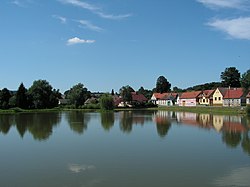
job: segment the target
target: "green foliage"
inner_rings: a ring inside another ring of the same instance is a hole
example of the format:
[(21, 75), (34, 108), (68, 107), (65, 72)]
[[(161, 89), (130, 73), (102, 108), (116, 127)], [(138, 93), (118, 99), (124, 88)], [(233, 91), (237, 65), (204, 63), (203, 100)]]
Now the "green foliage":
[(250, 107), (249, 104), (246, 108), (246, 112), (247, 116), (249, 116), (250, 118)]
[(250, 85), (250, 69), (246, 71), (246, 72), (242, 74), (241, 81), (241, 85), (244, 90), (244, 91), (246, 95), (248, 91), (249, 93)]
[(113, 110), (114, 108), (114, 101), (112, 96), (107, 94), (105, 94), (101, 96), (100, 101), (100, 108), (103, 110)]
[(75, 85), (69, 90), (65, 92), (66, 99), (69, 99), (70, 100), (70, 104), (74, 105), (76, 107), (74, 108), (79, 108), (79, 106), (84, 105), (84, 103), (90, 96), (90, 92), (86, 89), (88, 88), (85, 88), (83, 84), (79, 83), (76, 85)]
[(23, 83), (21, 83), (17, 91), (16, 96), (16, 106), (24, 109), (28, 108), (28, 103), (27, 90), (24, 86)]
[(159, 76), (156, 83), (156, 87), (155, 90), (157, 93), (161, 93), (168, 92), (170, 91), (171, 85), (168, 81), (164, 76), (160, 76), (160, 78)]
[(138, 91), (137, 92), (138, 94), (142, 94), (143, 95), (149, 100), (151, 97), (153, 93), (153, 91), (151, 90), (144, 89), (144, 87), (140, 87)]
[(191, 87), (188, 88), (182, 91), (194, 91), (207, 90), (211, 90), (215, 89), (219, 87), (222, 87), (222, 84), (219, 82), (210, 82), (212, 83), (207, 83), (198, 85)]
[(239, 87), (241, 86), (240, 81), (240, 72), (234, 67), (228, 67), (230, 68), (226, 68), (224, 72), (221, 72), (221, 77), (220, 75), (222, 82), (222, 86), (225, 87), (230, 87), (228, 86), (235, 87)]
[(0, 108), (3, 109), (8, 109), (9, 107), (9, 101), (11, 97), (11, 95), (10, 91), (6, 88), (5, 88), (1, 91), (0, 89)]
[(124, 87), (120, 88), (120, 94), (124, 102), (131, 102), (132, 100), (132, 96), (131, 92), (134, 92), (134, 90), (131, 86), (127, 85), (128, 86), (122, 86)]
[(58, 106), (58, 102), (57, 93), (55, 90), (51, 90), (53, 89), (51, 85), (45, 80), (36, 80), (38, 81), (34, 81), (32, 86), (29, 88), (28, 93), (29, 97), (32, 102), (31, 108), (41, 109), (48, 108), (52, 108)]

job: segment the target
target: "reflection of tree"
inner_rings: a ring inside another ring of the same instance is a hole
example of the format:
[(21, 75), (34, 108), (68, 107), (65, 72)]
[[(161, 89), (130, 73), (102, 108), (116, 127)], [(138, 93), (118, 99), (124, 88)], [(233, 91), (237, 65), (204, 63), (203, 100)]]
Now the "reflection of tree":
[(101, 122), (103, 129), (108, 131), (113, 127), (114, 123), (114, 112), (101, 112)]
[(12, 115), (1, 115), (0, 118), (0, 132), (4, 133), (2, 134), (7, 134), (9, 132), (11, 125), (13, 125), (14, 120), (14, 116)]
[(55, 113), (51, 112), (53, 113), (39, 113), (30, 115), (28, 123), (28, 129), (31, 134), (32, 134), (34, 139), (37, 140), (46, 140), (52, 133), (53, 126), (57, 125), (60, 121), (59, 113)]
[(31, 118), (33, 114), (29, 115), (31, 114), (17, 114), (15, 119), (16, 121), (16, 126), (17, 130), (22, 138), (23, 138), (24, 135), (27, 129)]
[(240, 144), (241, 140), (241, 134), (240, 132), (224, 131), (222, 134), (222, 139), (224, 143), (230, 147), (234, 148), (236, 147)]
[(120, 127), (121, 131), (128, 133), (130, 133), (132, 130), (133, 120), (133, 116), (132, 112), (128, 111), (124, 111), (120, 113), (121, 117), (120, 115)]
[(157, 120), (156, 119), (156, 123), (157, 131), (158, 135), (163, 138), (164, 137), (166, 136), (171, 126), (171, 121), (170, 123), (169, 119), (165, 118), (161, 118)]
[(79, 134), (83, 134), (83, 132), (87, 129), (87, 125), (90, 119), (90, 117), (83, 112), (76, 111), (74, 112), (70, 112), (66, 114), (67, 119), (70, 127), (70, 129)]

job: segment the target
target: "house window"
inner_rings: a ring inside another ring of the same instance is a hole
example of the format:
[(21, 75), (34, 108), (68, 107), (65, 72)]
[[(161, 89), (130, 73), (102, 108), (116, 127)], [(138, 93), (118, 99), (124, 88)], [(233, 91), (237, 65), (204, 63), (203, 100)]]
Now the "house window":
[(205, 103), (205, 99), (203, 99), (203, 103)]
[(218, 97), (219, 102), (221, 99), (221, 97)]
[(215, 101), (217, 101), (217, 97), (215, 97)]

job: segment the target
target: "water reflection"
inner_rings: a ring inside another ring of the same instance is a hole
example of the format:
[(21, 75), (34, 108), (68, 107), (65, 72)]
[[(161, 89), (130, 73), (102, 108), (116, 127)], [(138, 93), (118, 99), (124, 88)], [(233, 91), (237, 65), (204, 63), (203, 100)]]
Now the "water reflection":
[(71, 130), (79, 134), (83, 134), (86, 129), (87, 129), (87, 125), (90, 120), (90, 116), (87, 114), (83, 112), (77, 111), (73, 111), (75, 112), (70, 112), (66, 113), (66, 118), (70, 127)]
[(103, 112), (99, 115), (101, 115), (101, 124), (103, 128), (105, 131), (109, 131), (114, 125), (115, 119), (114, 112)]
[(16, 128), (20, 136), (23, 138), (25, 133), (28, 131), (30, 132), (35, 140), (40, 140), (38, 141), (46, 140), (51, 136), (53, 127), (60, 123), (61, 117), (60, 118), (60, 113), (33, 113), (31, 114), (26, 114), (6, 115), (0, 115), (0, 130), (3, 134), (7, 134), (9, 131), (11, 127), (15, 127), (16, 125)]
[(82, 164), (84, 165), (78, 164), (70, 164), (69, 163), (68, 168), (72, 173), (78, 173), (83, 172), (89, 170), (93, 170), (97, 168), (93, 165), (86, 165)]

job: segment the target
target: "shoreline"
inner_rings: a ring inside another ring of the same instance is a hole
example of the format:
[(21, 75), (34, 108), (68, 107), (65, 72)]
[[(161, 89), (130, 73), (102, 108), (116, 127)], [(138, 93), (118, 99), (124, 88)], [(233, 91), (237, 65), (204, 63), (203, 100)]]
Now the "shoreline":
[[(164, 107), (144, 108), (117, 108), (112, 111), (116, 112), (123, 111), (144, 110), (166, 111), (187, 112), (198, 113), (202, 113), (228, 115), (246, 115), (246, 107), (220, 107), (202, 106), (188, 107), (174, 106), (170, 106), (168, 107)], [(46, 109), (34, 109), (28, 110), (30, 109), (24, 109), (16, 108), (5, 110), (0, 110), (0, 114), (11, 114), (26, 113), (47, 112), (71, 111), (75, 111), (94, 112), (102, 112), (102, 110), (100, 109), (69, 109), (57, 107), (58, 108)]]

